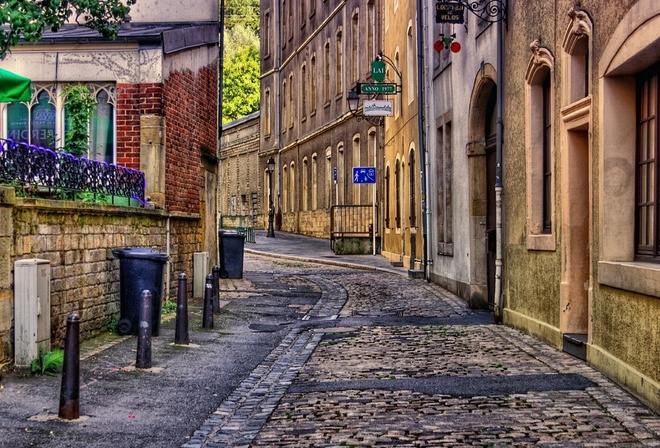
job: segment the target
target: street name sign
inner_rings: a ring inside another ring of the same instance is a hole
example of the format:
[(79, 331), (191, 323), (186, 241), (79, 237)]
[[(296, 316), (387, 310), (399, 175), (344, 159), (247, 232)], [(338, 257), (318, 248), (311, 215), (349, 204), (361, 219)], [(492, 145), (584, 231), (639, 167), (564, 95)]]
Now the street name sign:
[(353, 167), (353, 183), (357, 184), (368, 183), (376, 183), (376, 172), (375, 167)]
[(359, 93), (364, 94), (393, 94), (397, 93), (397, 85), (394, 83), (360, 83), (359, 86)]

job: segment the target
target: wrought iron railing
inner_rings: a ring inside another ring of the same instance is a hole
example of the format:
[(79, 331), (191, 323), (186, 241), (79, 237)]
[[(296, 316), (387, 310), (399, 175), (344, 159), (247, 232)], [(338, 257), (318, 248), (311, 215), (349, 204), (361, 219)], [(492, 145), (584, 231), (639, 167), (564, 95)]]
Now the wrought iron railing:
[(334, 241), (341, 238), (352, 237), (372, 237), (374, 229), (374, 212), (375, 214), (377, 223), (378, 209), (370, 205), (336, 205), (331, 207), (330, 220), (330, 231), (331, 247), (334, 247)]
[(77, 157), (67, 153), (8, 140), (0, 139), (0, 184), (8, 184), (16, 186), (28, 194), (41, 195), (57, 198), (75, 198), (76, 194), (90, 194), (94, 197), (106, 197), (110, 203), (115, 203), (117, 198), (126, 198), (135, 200), (141, 205), (145, 205), (145, 176), (143, 172), (125, 167)]

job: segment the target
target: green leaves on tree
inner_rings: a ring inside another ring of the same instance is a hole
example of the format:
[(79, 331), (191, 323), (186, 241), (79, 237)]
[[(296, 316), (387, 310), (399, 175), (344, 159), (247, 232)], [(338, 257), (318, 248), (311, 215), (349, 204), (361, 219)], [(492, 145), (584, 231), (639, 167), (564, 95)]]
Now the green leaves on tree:
[(106, 38), (113, 39), (117, 37), (119, 25), (126, 21), (131, 5), (135, 4), (136, 0), (5, 0), (0, 3), (0, 59), (4, 59), (10, 47), (17, 45), (22, 38), (29, 42), (37, 42), (46, 30), (55, 32), (59, 30), (70, 20), (83, 26), (97, 31)]

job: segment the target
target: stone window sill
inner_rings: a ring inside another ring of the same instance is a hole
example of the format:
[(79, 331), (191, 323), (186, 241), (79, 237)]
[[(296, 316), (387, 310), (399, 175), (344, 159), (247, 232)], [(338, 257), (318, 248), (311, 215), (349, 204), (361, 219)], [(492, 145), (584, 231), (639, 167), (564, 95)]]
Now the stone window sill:
[(633, 261), (627, 262), (599, 261), (598, 266), (598, 279), (599, 283), (605, 285), (624, 290), (655, 297), (660, 297), (660, 264), (645, 262), (639, 262)]

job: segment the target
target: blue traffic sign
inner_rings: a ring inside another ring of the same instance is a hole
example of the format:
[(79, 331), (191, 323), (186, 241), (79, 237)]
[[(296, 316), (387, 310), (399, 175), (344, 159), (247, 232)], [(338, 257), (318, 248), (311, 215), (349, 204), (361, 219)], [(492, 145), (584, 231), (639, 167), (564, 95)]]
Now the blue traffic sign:
[(373, 167), (353, 167), (353, 183), (357, 184), (366, 183), (376, 183), (376, 169)]

